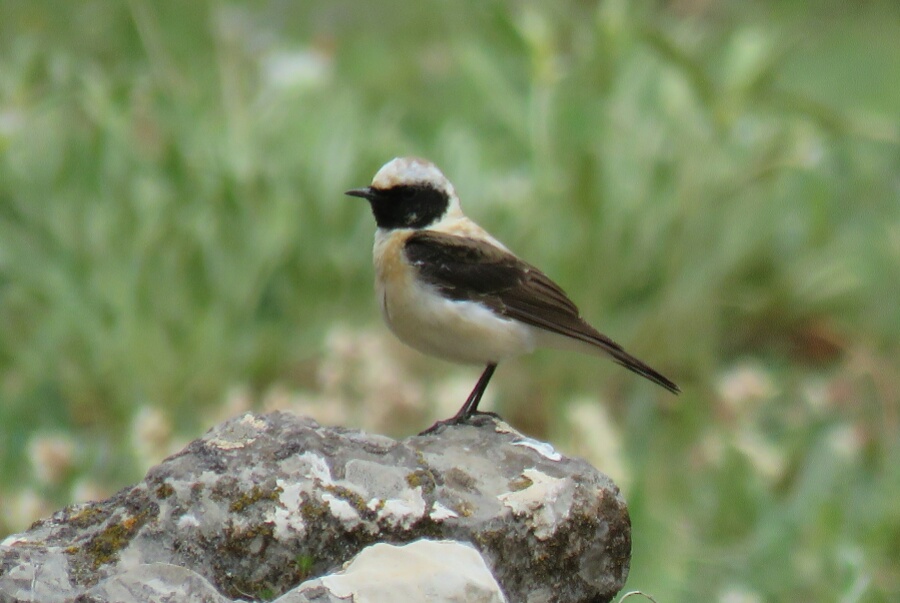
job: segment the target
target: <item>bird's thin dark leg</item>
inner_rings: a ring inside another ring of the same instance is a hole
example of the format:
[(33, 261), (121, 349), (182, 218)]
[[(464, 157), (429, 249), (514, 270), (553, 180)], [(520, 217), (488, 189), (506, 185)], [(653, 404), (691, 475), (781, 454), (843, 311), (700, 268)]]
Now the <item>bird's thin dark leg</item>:
[(497, 366), (494, 362), (487, 366), (464, 404), (457, 413), (450, 421), (457, 422), (464, 420), (477, 412), (478, 405), (495, 370)]
[(436, 432), (441, 427), (448, 425), (455, 425), (464, 422), (471, 416), (480, 413), (477, 409), (478, 405), (497, 366), (495, 362), (487, 365), (487, 366), (464, 404), (456, 414), (452, 418), (437, 422), (419, 435), (426, 435)]

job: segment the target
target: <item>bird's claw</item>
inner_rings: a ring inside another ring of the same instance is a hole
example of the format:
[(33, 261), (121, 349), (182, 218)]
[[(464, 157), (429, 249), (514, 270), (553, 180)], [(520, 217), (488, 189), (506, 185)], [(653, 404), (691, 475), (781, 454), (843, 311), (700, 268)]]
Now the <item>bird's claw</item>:
[(470, 414), (458, 415), (445, 420), (438, 421), (428, 428), (417, 435), (421, 436), (430, 435), (438, 433), (451, 426), (470, 424), (479, 417), (484, 416), (499, 420), (503, 420), (496, 412), (476, 411)]

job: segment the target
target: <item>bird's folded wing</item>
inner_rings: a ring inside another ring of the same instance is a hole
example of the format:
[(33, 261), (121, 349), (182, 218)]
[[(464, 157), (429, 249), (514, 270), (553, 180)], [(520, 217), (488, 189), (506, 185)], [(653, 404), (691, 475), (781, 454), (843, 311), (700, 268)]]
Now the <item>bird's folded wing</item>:
[(446, 297), (454, 300), (479, 302), (500, 315), (597, 346), (610, 354), (616, 362), (674, 392), (679, 391), (675, 384), (644, 363), (625, 352), (621, 346), (599, 332), (582, 319), (576, 306), (560, 287), (539, 270), (508, 252), (485, 241), (442, 233), (424, 230), (415, 232), (408, 237), (404, 250), (406, 257), (417, 269), (422, 279), (433, 285)]
[(443, 295), (452, 300), (479, 302), (501, 315), (568, 336), (610, 347), (619, 348), (615, 343), (596, 331), (581, 319), (578, 309), (561, 288), (539, 270), (508, 252), (485, 241), (430, 231), (419, 231), (409, 236), (404, 249), (407, 258), (417, 269), (422, 279), (438, 288)]

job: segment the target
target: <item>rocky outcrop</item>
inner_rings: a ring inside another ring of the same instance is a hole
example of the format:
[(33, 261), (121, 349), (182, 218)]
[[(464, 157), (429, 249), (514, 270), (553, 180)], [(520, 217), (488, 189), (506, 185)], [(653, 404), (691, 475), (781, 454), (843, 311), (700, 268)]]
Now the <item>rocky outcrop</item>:
[(432, 593), (435, 601), (609, 601), (624, 584), (630, 560), (630, 526), (626, 506), (614, 483), (583, 461), (564, 457), (547, 444), (529, 439), (494, 417), (477, 415), (470, 423), (399, 441), (350, 429), (323, 427), (311, 420), (281, 413), (258, 416), (251, 413), (225, 422), (148, 472), (146, 479), (106, 500), (69, 507), (0, 543), (0, 600), (56, 601), (157, 601), (173, 595), (180, 601), (278, 600), (282, 602), (423, 600), (417, 593)]

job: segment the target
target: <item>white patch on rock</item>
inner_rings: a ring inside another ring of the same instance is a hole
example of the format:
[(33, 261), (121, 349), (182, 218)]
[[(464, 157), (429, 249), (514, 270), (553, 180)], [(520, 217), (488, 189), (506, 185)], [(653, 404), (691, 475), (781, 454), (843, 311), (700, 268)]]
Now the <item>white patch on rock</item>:
[(497, 418), (495, 421), (495, 432), (498, 433), (520, 434), (520, 432), (513, 427), (502, 419)]
[(240, 423), (241, 425), (248, 426), (252, 427), (259, 431), (263, 430), (266, 426), (266, 422), (258, 418), (252, 413), (248, 412), (241, 418)]
[(531, 481), (531, 485), (521, 490), (498, 495), (498, 499), (515, 514), (529, 516), (528, 522), (539, 540), (545, 540), (555, 532), (560, 521), (568, 516), (573, 497), (570, 478), (555, 478), (534, 469), (527, 469), (521, 474)]
[(300, 585), (299, 592), (322, 585), (335, 597), (361, 603), (373, 603), (389, 601), (440, 601), (450, 603), (505, 603), (506, 599), (480, 554), (469, 545), (451, 541), (420, 540), (401, 546), (379, 543), (363, 549), (342, 571)]
[(200, 526), (200, 521), (194, 515), (190, 514), (185, 514), (178, 518), (176, 525), (179, 530), (184, 529), (198, 527)]
[(562, 459), (562, 455), (557, 451), (553, 447), (550, 443), (540, 441), (530, 438), (523, 438), (512, 443), (512, 445), (530, 448), (534, 450), (546, 458), (552, 461), (559, 461)]
[(435, 501), (429, 516), (433, 521), (440, 521), (451, 518), (458, 518), (459, 516), (457, 513), (437, 501)]
[(279, 505), (275, 510), (272, 520), (274, 524), (276, 537), (280, 540), (285, 540), (294, 536), (304, 537), (306, 533), (306, 525), (302, 517), (301, 504), (301, 494), (303, 490), (303, 484), (279, 479), (275, 482), (282, 491), (279, 495)]
[(305, 452), (297, 456), (288, 457), (279, 463), (279, 468), (286, 473), (291, 475), (296, 474), (302, 478), (318, 480), (324, 485), (329, 485), (333, 484), (333, 480), (330, 468), (326, 461), (322, 456), (309, 452)]
[(356, 509), (347, 501), (326, 492), (322, 494), (322, 501), (329, 505), (329, 510), (332, 516), (340, 520), (348, 529), (352, 528), (361, 523), (361, 519)]
[(206, 444), (220, 449), (227, 450), (240, 449), (254, 442), (258, 433), (264, 430), (266, 426), (266, 422), (258, 418), (252, 413), (247, 412), (238, 422), (230, 426), (230, 429), (220, 431), (216, 436), (206, 440)]
[(5, 547), (10, 547), (22, 543), (28, 543), (29, 541), (27, 538), (21, 535), (12, 535), (0, 542), (0, 546)]
[(377, 521), (384, 521), (390, 525), (408, 529), (424, 515), (426, 506), (421, 487), (413, 489), (406, 489), (400, 498), (391, 498), (383, 500), (373, 499), (368, 503), (368, 507), (372, 510), (378, 509)]
[(254, 439), (246, 440), (232, 440), (216, 437), (206, 441), (206, 444), (223, 450), (230, 450), (243, 448)]

